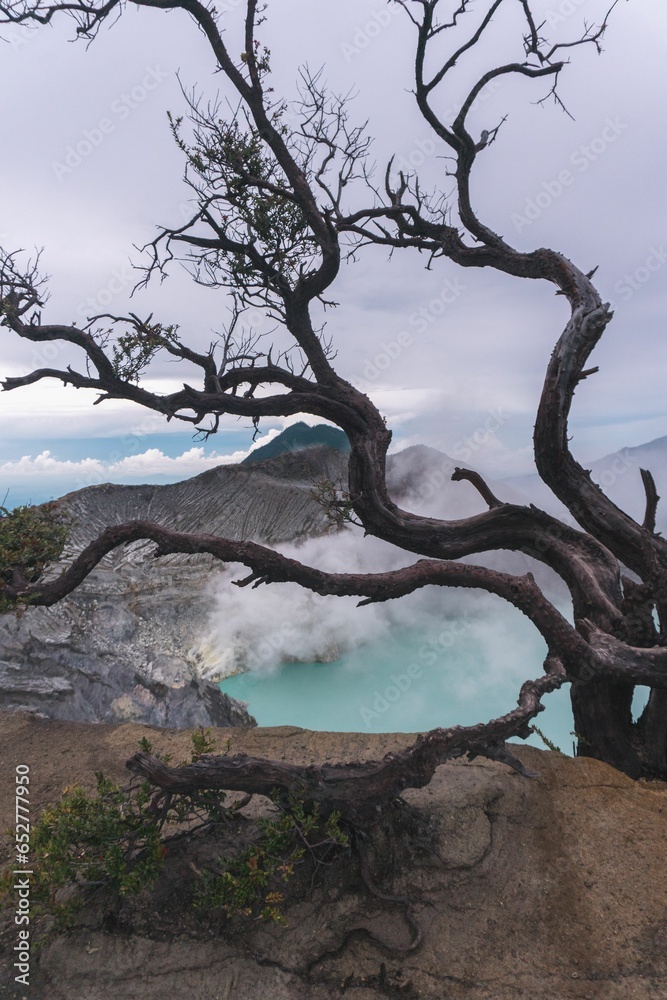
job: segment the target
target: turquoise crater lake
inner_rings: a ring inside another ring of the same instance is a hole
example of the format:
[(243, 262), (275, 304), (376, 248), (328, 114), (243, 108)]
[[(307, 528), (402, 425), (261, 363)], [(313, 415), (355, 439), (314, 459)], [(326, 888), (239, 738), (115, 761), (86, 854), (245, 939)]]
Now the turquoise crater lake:
[[(498, 716), (514, 708), (522, 681), (539, 676), (546, 651), (545, 643), (528, 622), (494, 615), (488, 619), (477, 617), (411, 628), (396, 627), (380, 640), (351, 649), (332, 663), (284, 663), (270, 671), (250, 671), (222, 680), (221, 689), (232, 697), (246, 702), (260, 726), (294, 725), (315, 730), (350, 732), (413, 732), (459, 724), (469, 725)], [(535, 722), (546, 736), (566, 753), (572, 753), (573, 725), (567, 686), (545, 698), (545, 710)], [(534, 733), (529, 742), (544, 747), (542, 741)]]

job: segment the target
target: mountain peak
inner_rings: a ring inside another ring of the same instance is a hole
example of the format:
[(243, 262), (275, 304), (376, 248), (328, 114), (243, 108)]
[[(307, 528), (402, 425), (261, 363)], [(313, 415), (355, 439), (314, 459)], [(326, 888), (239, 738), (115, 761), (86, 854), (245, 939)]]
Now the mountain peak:
[(325, 424), (310, 426), (301, 421), (286, 428), (283, 432), (266, 444), (256, 449), (247, 456), (241, 464), (264, 461), (286, 453), (323, 445), (344, 453), (349, 452), (350, 446), (347, 437), (343, 431), (337, 428)]

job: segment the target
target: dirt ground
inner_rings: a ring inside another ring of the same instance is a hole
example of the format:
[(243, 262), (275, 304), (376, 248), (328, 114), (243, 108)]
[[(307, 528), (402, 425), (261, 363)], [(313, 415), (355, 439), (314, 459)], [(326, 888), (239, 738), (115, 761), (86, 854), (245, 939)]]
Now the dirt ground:
[[(482, 760), (444, 765), (427, 788), (404, 793), (419, 823), (419, 835), (396, 846), (387, 841), (380, 822), (369, 847), (374, 877), (385, 895), (410, 898), (410, 907), (370, 893), (352, 862), (345, 862), (288, 905), (286, 927), (256, 923), (235, 932), (214, 917), (196, 923), (180, 912), (177, 895), (167, 908), (158, 891), (140, 910), (129, 908), (114, 922), (102, 905), (86, 909), (72, 932), (45, 941), (32, 959), (29, 987), (14, 983), (11, 965), (16, 929), (10, 925), (1, 939), (0, 997), (25, 997), (29, 1000), (186, 1000), (320, 1000), (342, 996), (350, 1000), (378, 997), (431, 998), (441, 1000), (666, 1000), (667, 986), (667, 784), (635, 783), (603, 764), (523, 747), (517, 753), (541, 777), (528, 781), (498, 763)], [(29, 766), (31, 820), (69, 784), (95, 785), (95, 770), (125, 782), (125, 763), (146, 734), (157, 750), (184, 760), (191, 746), (189, 733), (128, 725), (118, 727), (55, 722), (17, 713), (0, 716), (0, 828), (13, 826), (16, 765)], [(313, 733), (291, 727), (214, 731), (218, 748), (299, 762), (377, 758), (410, 742), (410, 736)], [(12, 859), (11, 842), (2, 840), (2, 868)], [(420, 927), (422, 941), (414, 950), (415, 927)], [(393, 852), (395, 863), (388, 874), (386, 859)]]

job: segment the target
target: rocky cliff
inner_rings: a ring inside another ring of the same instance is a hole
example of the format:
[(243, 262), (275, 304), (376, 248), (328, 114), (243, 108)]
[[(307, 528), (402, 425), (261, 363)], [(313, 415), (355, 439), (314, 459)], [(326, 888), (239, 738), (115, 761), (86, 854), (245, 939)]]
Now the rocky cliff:
[[(667, 784), (634, 782), (600, 762), (517, 747), (516, 752), (540, 777), (528, 781), (499, 764), (484, 760), (442, 765), (427, 788), (405, 792), (408, 833), (388, 841), (381, 816), (367, 840), (372, 894), (351, 859), (324, 868), (286, 907), (286, 927), (258, 922), (233, 929), (211, 911), (194, 920), (184, 903), (183, 883), (175, 880), (169, 897), (159, 888), (142, 902), (129, 900), (112, 910), (95, 899), (79, 916), (71, 933), (44, 943), (32, 960), (29, 1000), (262, 1000), (369, 1000), (376, 997), (443, 1000), (665, 1000), (667, 990)], [(0, 719), (0, 760), (6, 775), (19, 763), (30, 765), (32, 817), (65, 786), (78, 782), (93, 788), (95, 769), (123, 782), (126, 761), (143, 735), (177, 760), (187, 757), (189, 734), (129, 725), (109, 727), (38, 720), (16, 714)], [(314, 733), (285, 727), (278, 729), (233, 729), (214, 733), (219, 747), (299, 763), (378, 758), (409, 743), (410, 736)], [(13, 783), (0, 783), (0, 815), (13, 815)], [(0, 940), (4, 955), (11, 954), (16, 928), (11, 924)], [(266, 814), (267, 800), (254, 800), (247, 809)], [(18, 995), (0, 986), (1, 998)]]
[[(150, 545), (140, 543), (111, 552), (73, 595), (53, 608), (37, 608), (0, 616), (0, 708), (32, 710), (53, 718), (111, 722), (134, 721), (173, 726), (253, 724), (245, 708), (199, 677), (194, 651), (213, 607), (211, 579), (221, 568), (212, 558), (171, 556), (153, 561)], [(108, 525), (139, 519), (151, 519), (183, 531), (205, 531), (233, 538), (253, 539), (271, 544), (321, 533), (329, 529), (323, 512), (310, 493), (319, 478), (338, 479), (344, 474), (346, 457), (332, 448), (311, 448), (250, 465), (220, 467), (184, 482), (163, 486), (93, 486), (68, 495), (60, 502), (72, 520), (70, 540), (62, 561), (67, 561)]]

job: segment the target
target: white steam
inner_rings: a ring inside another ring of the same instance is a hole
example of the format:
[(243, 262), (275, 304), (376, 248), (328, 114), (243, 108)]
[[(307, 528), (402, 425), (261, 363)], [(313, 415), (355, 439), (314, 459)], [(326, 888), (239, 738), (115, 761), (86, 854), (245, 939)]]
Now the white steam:
[[(229, 566), (212, 580), (215, 603), (208, 630), (193, 653), (203, 677), (213, 680), (241, 672), (270, 673), (285, 662), (333, 662), (360, 646), (374, 647), (373, 658), (403, 629), (417, 629), (431, 635), (463, 622), (470, 640), (477, 633), (482, 663), (498, 659), (492, 648), (499, 635), (496, 625), (488, 628), (489, 615), (506, 614), (510, 631), (518, 613), (476, 591), (429, 586), (398, 600), (358, 607), (359, 598), (324, 597), (308, 592), (295, 583), (241, 588), (231, 585), (248, 574), (244, 567)], [(432, 516), (454, 519), (480, 513), (486, 506), (470, 483), (450, 481), (454, 463), (443, 454), (419, 446), (394, 456), (388, 482), (393, 496), (401, 497), (406, 509)], [(277, 549), (305, 564), (332, 572), (380, 573), (410, 564), (421, 558), (372, 537), (365, 537), (360, 529), (348, 525), (345, 530), (298, 544), (282, 544)], [(562, 582), (544, 567), (520, 553), (494, 552), (481, 554), (472, 561), (513, 573), (535, 572), (539, 582), (554, 587), (560, 605), (564, 598)], [(499, 484), (492, 484), (505, 499), (521, 500), (519, 494)], [(535, 662), (526, 676), (538, 675), (540, 664)], [(504, 653), (508, 646), (505, 636), (499, 644)]]
[[(333, 662), (355, 647), (375, 643), (387, 636), (392, 616), (385, 605), (358, 606), (360, 599), (355, 597), (324, 597), (305, 590), (297, 584), (287, 583), (258, 587), (237, 588), (232, 582), (248, 574), (244, 567), (230, 566), (214, 578), (215, 608), (210, 620), (208, 633), (194, 652), (202, 673), (208, 679), (216, 679), (242, 671), (270, 672), (283, 662)], [(326, 537), (308, 540), (300, 545), (288, 544), (277, 546), (281, 552), (306, 564), (332, 572), (368, 572), (394, 568), (410, 561), (406, 555), (375, 539), (364, 539), (359, 530), (352, 528)]]

